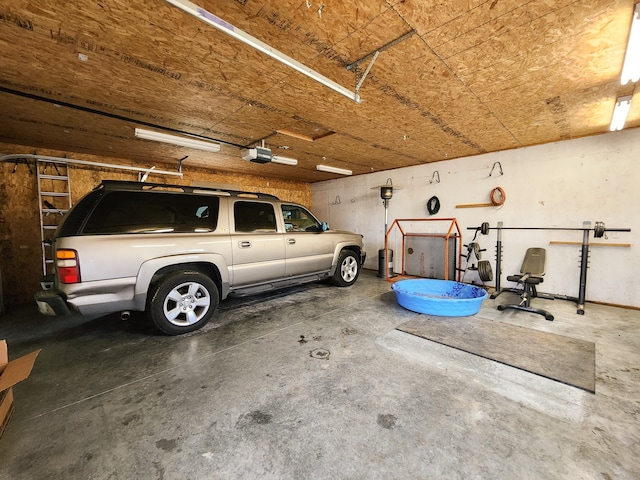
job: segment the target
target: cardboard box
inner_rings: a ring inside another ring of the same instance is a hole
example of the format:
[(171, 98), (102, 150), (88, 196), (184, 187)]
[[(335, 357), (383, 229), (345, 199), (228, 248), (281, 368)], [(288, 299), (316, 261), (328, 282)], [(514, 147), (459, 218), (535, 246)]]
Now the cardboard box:
[(25, 380), (30, 374), (36, 358), (40, 350), (35, 351), (10, 362), (8, 360), (8, 350), (6, 340), (0, 340), (0, 437), (1, 437), (14, 409), (14, 405), (13, 386), (21, 381)]

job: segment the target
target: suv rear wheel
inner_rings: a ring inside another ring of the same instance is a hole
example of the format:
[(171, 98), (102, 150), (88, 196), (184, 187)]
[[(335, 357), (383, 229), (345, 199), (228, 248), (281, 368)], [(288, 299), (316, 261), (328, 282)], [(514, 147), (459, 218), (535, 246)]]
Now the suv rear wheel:
[(352, 285), (357, 279), (360, 272), (360, 268), (359, 257), (351, 250), (343, 250), (340, 254), (338, 261), (338, 265), (332, 279), (333, 283), (338, 286), (345, 287)]
[(164, 277), (152, 290), (147, 311), (150, 318), (157, 327), (166, 334), (175, 335), (191, 332), (203, 327), (213, 316), (219, 302), (219, 292), (214, 282), (207, 276), (198, 272), (190, 271), (188, 272), (175, 272)]

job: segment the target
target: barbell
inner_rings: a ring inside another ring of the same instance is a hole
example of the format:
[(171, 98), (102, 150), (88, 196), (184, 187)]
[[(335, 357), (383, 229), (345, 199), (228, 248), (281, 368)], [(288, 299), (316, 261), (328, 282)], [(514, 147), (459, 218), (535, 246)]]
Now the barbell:
[(490, 230), (553, 230), (576, 231), (589, 231), (593, 230), (595, 238), (602, 238), (606, 232), (630, 232), (631, 230), (627, 228), (623, 228), (607, 229), (604, 222), (596, 221), (593, 228), (589, 227), (577, 228), (579, 227), (490, 227), (489, 222), (484, 222), (478, 227), (468, 227), (468, 230), (478, 230), (483, 235), (487, 235)]

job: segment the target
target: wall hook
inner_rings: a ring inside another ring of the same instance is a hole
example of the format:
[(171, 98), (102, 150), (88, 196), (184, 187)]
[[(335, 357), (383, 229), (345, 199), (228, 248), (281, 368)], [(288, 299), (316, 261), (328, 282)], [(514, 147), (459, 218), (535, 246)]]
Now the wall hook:
[(332, 204), (333, 205), (337, 205), (341, 204), (341, 200), (339, 195), (336, 195), (335, 200)]
[(440, 178), (439, 173), (438, 171), (434, 171), (434, 172), (431, 179), (430, 178), (429, 184), (436, 183), (440, 183)]
[(497, 165), (499, 169), (499, 176), (503, 176), (503, 172), (502, 167), (500, 162), (495, 162), (492, 167), (491, 172), (490, 170), (489, 176), (491, 177), (493, 173), (496, 166)]

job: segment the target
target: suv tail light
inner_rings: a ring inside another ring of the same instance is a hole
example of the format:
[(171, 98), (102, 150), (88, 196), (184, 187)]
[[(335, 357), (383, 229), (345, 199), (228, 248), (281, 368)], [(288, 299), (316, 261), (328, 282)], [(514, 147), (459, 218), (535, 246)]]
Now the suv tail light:
[(81, 282), (80, 271), (77, 252), (75, 250), (67, 249), (60, 249), (56, 251), (56, 262), (58, 277), (61, 283), (70, 284)]

